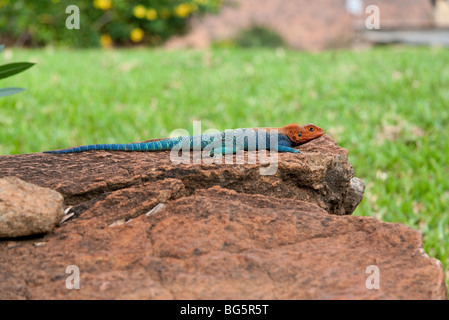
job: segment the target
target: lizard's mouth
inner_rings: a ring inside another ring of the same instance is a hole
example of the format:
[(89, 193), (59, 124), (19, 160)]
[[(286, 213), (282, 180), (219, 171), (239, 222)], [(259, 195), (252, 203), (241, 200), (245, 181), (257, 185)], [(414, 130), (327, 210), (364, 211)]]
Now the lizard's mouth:
[(303, 136), (296, 141), (296, 144), (299, 145), (304, 144), (310, 141), (320, 137), (324, 135), (324, 130), (321, 129), (320, 131), (316, 131), (312, 134), (303, 134)]

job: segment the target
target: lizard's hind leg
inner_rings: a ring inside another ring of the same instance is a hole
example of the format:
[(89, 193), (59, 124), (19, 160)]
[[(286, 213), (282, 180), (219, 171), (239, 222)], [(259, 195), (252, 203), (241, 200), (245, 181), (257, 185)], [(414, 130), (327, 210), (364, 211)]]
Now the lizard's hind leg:
[(279, 145), (277, 146), (277, 150), (278, 152), (282, 152), (299, 153), (303, 153), (303, 152), (297, 149), (292, 148), (290, 147)]
[(211, 151), (210, 155), (213, 156), (216, 154), (220, 154), (224, 155), (229, 154), (235, 154), (239, 149), (235, 147), (222, 147), (220, 148), (216, 148)]

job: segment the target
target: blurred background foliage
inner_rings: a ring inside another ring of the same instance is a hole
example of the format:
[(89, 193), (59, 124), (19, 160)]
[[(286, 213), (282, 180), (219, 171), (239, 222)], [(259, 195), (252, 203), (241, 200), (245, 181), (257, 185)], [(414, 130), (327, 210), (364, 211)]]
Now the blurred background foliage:
[[(218, 12), (223, 0), (79, 0), (75, 2), (71, 0), (48, 0), (44, 1), (22, 0), (0, 0), (0, 42), (10, 45), (27, 46), (35, 46), (58, 45), (80, 47), (91, 47), (102, 46), (107, 48), (116, 45), (128, 45), (139, 44), (156, 45), (161, 43), (172, 35), (181, 34), (186, 31), (188, 19), (195, 15)], [(81, 28), (76, 32), (72, 32), (66, 28), (66, 19), (71, 15), (66, 12), (66, 8), (74, 3), (79, 7), (81, 20)]]
[(241, 30), (235, 38), (232, 38), (213, 42), (211, 47), (218, 48), (265, 48), (286, 48), (288, 47), (285, 43), (283, 39), (279, 34), (274, 31), (262, 26), (256, 25), (250, 28)]

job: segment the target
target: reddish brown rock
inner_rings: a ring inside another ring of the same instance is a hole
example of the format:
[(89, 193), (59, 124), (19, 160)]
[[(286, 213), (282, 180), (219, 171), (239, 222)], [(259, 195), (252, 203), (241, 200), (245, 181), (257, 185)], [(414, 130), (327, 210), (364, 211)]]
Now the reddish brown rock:
[[(0, 157), (0, 176), (15, 175), (29, 182), (55, 189), (64, 195), (66, 205), (72, 206), (73, 217), (45, 236), (0, 242), (0, 299), (114, 299), (442, 299), (447, 296), (442, 264), (424, 254), (420, 233), (405, 226), (380, 222), (372, 218), (343, 215), (359, 185), (354, 185), (352, 168), (347, 161), (347, 152), (335, 144), (327, 135), (304, 146), (305, 154), (280, 154), (278, 171), (273, 176), (261, 176), (258, 171), (262, 164), (206, 165), (173, 165), (167, 152), (143, 153), (96, 152), (62, 155), (36, 154)], [(366, 268), (371, 265), (379, 266), (381, 289), (366, 289)], [(75, 265), (80, 270), (80, 290), (66, 289), (66, 267)]]
[[(380, 222), (372, 218), (330, 215), (315, 205), (307, 202), (240, 193), (218, 187), (212, 187), (167, 203), (164, 208), (148, 216), (142, 214), (127, 223), (113, 227), (107, 227), (112, 201), (105, 199), (103, 205), (83, 211), (78, 218), (73, 219), (42, 239), (0, 242), (0, 278), (1, 284), (0, 299), (30, 298), (93, 299), (129, 298), (134, 299), (445, 299), (446, 290), (441, 263), (424, 254), (420, 234), (405, 226)], [(65, 288), (66, 268), (70, 265), (77, 265), (80, 271), (80, 290), (69, 290)], [(365, 283), (367, 278), (366, 268), (371, 265), (378, 265), (380, 273), (380, 289), (367, 290)], [(158, 195), (151, 186), (147, 185), (136, 202), (145, 195), (156, 202)], [(171, 182), (163, 187), (177, 189), (176, 180)], [(123, 216), (128, 212), (115, 209)]]

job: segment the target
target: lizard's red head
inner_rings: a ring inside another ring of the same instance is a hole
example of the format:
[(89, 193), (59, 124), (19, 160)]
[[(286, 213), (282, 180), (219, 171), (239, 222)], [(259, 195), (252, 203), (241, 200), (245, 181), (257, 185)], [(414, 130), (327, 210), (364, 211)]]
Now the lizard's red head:
[(324, 130), (319, 127), (312, 124), (308, 124), (303, 126), (298, 126), (300, 125), (293, 123), (295, 124), (290, 124), (282, 127), (280, 131), (288, 136), (291, 141), (296, 145), (300, 145), (322, 136), (324, 134)]

